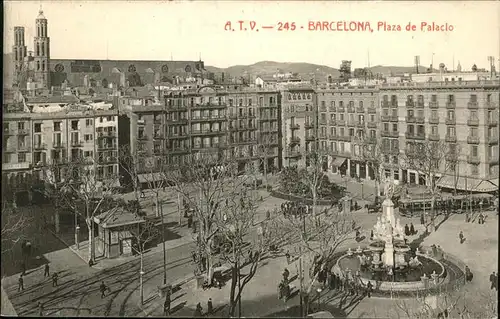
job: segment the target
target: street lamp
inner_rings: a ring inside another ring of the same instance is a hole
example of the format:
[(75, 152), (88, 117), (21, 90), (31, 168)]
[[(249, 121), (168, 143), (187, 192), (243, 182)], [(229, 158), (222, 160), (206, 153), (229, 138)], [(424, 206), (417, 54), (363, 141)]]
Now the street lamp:
[(318, 311), (320, 311), (320, 303), (321, 305), (320, 301), (322, 289), (321, 288), (317, 288), (318, 298)]
[(76, 247), (79, 251), (79, 232), (80, 228), (78, 224), (77, 223), (75, 230), (75, 239)]

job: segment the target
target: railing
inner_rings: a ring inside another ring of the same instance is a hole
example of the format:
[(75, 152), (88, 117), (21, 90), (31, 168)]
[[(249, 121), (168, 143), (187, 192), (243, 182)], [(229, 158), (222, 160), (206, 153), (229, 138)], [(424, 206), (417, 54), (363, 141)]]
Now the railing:
[(348, 113), (355, 113), (355, 107), (351, 106), (348, 106)]
[(407, 139), (412, 139), (423, 140), (425, 139), (425, 135), (421, 134), (416, 134), (408, 132), (407, 133), (406, 131), (405, 136)]
[(488, 118), (487, 124), (488, 122), (488, 126), (497, 126), (498, 124), (498, 120), (494, 118), (490, 118), (489, 120)]
[(29, 133), (30, 132), (26, 129), (18, 129), (18, 135), (28, 135)]
[(37, 150), (40, 149), (46, 149), (46, 144), (44, 143), (35, 143), (33, 146), (33, 148)]
[(498, 107), (498, 106), (495, 102), (489, 101), (487, 101), (486, 104), (486, 108), (489, 109), (497, 109)]
[(447, 135), (449, 134), (445, 135), (445, 141), (449, 143), (455, 143), (457, 141), (457, 137), (455, 135), (451, 136), (453, 135)]
[(319, 122), (320, 125), (327, 125), (327, 120), (325, 119), (320, 119)]
[(345, 120), (337, 120), (336, 123), (338, 126), (345, 126), (346, 123)]
[(347, 126), (352, 127), (353, 127), (357, 124), (356, 123), (355, 121), (348, 121), (347, 124)]
[(423, 117), (416, 117), (415, 120), (415, 122), (421, 124), (425, 123), (425, 118)]
[(398, 116), (396, 115), (397, 116), (391, 115), (390, 117), (390, 121), (393, 122), (398, 122), (399, 120)]
[(476, 119), (468, 119), (467, 121), (467, 125), (470, 126), (479, 126), (479, 119), (475, 118)]
[(391, 118), (391, 116), (387, 115), (381, 115), (381, 121), (385, 122), (389, 122)]
[(331, 112), (336, 112), (337, 111), (336, 108), (337, 107), (331, 106), (329, 108), (330, 113)]
[(498, 136), (489, 136), (488, 139), (488, 144), (497, 144), (498, 142)]
[(468, 136), (467, 139), (467, 143), (470, 144), (479, 144), (480, 140), (479, 142), (479, 137), (475, 136)]
[(364, 113), (365, 111), (364, 107), (357, 107), (356, 110), (358, 113)]
[(467, 104), (467, 108), (470, 109), (478, 109), (478, 102), (476, 101), (469, 101)]
[(430, 124), (439, 124), (439, 118), (437, 117), (430, 117), (428, 121), (429, 121)]
[(376, 112), (376, 108), (374, 107), (368, 107), (368, 113), (371, 114), (375, 114)]
[(416, 119), (415, 117), (411, 116), (409, 117), (408, 115), (406, 118), (406, 122), (409, 123), (415, 123)]
[(468, 155), (467, 158), (468, 163), (475, 164), (479, 164), (480, 162), (480, 158), (477, 156)]
[(305, 128), (312, 128), (314, 127), (314, 123), (310, 122), (306, 122), (304, 125)]
[(438, 134), (429, 134), (428, 139), (432, 141), (439, 141), (440, 139), (440, 135)]
[(317, 139), (316, 138), (316, 136), (314, 135), (307, 135), (306, 134), (305, 139), (309, 141)]
[(446, 108), (449, 109), (456, 108), (456, 102), (454, 101), (449, 101), (447, 102), (446, 103)]
[(325, 106), (320, 106), (320, 112), (326, 112), (327, 111), (327, 107)]
[(29, 169), (31, 168), (31, 164), (27, 162), (24, 162), (20, 163), (2, 163), (2, 170), (6, 171), (7, 170), (16, 170)]
[(62, 142), (53, 142), (53, 148), (63, 148), (64, 146)]
[(418, 108), (424, 108), (425, 105), (423, 101), (417, 101), (416, 106)]
[(433, 101), (429, 102), (429, 108), (434, 109), (440, 108), (439, 107), (439, 103), (436, 101)]
[(455, 125), (456, 123), (456, 119), (454, 118), (446, 118), (445, 123), (447, 125)]
[(337, 121), (332, 119), (329, 120), (329, 125), (336, 125)]
[(297, 144), (300, 143), (301, 139), (298, 137), (294, 136), (290, 138), (290, 142), (293, 143)]
[(365, 126), (365, 122), (358, 122), (360, 121), (356, 122), (356, 126), (359, 128), (364, 128)]
[(405, 104), (405, 106), (409, 108), (413, 108), (415, 105), (413, 101), (406, 101)]
[(378, 127), (378, 123), (374, 122), (368, 122), (367, 125), (368, 128), (376, 128)]
[(148, 136), (144, 134), (145, 135), (141, 135), (136, 138), (139, 140), (148, 140)]

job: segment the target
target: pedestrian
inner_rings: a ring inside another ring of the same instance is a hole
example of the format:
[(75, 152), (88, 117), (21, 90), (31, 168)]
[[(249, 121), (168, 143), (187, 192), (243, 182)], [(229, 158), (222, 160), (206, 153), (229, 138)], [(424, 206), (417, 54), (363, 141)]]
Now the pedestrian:
[(287, 268), (285, 268), (283, 274), (282, 273), (283, 279), (288, 280), (289, 274), (289, 272)]
[(410, 235), (410, 230), (408, 224), (406, 224), (404, 228), (405, 235), (408, 236)]
[(99, 289), (101, 293), (101, 298), (102, 300), (105, 296), (105, 294), (106, 290), (110, 290), (109, 289), (105, 284), (103, 280), (100, 285)]
[(411, 223), (410, 226), (410, 233), (411, 235), (415, 235), (416, 234), (415, 229), (413, 223)]
[(164, 304), (164, 315), (167, 316), (170, 314), (171, 302), (171, 298), (170, 291), (167, 291), (166, 298)]
[(460, 231), (459, 236), (460, 244), (462, 244), (464, 240), (464, 238), (463, 231)]
[(212, 300), (213, 299), (209, 298), (207, 304), (207, 315), (209, 315), (213, 313), (213, 305)]
[(199, 302), (196, 306), (196, 308), (194, 313), (194, 317), (197, 318), (202, 317), (202, 307), (200, 303)]
[(26, 263), (24, 260), (22, 263), (22, 274), (23, 276), (26, 275)]
[(288, 250), (287, 250), (286, 254), (285, 254), (287, 262), (287, 264), (290, 264), (290, 254)]
[(374, 235), (373, 230), (371, 230), (370, 235), (370, 240), (373, 240)]
[(18, 292), (20, 291), (24, 291), (24, 283), (23, 276), (21, 275), (18, 280)]
[(359, 240), (360, 236), (360, 231), (358, 230), (356, 230), (355, 236), (356, 240)]
[(49, 264), (47, 264), (49, 263), (45, 264), (44, 271), (44, 278), (46, 277), (50, 277)]
[(39, 316), (42, 317), (43, 315), (43, 304), (40, 302), (38, 302), (38, 304)]
[(58, 275), (56, 271), (54, 274), (53, 272), (52, 279), (52, 285), (53, 287), (57, 287), (58, 283)]
[(424, 225), (425, 221), (423, 213), (422, 215), (421, 213), (420, 220), (421, 225)]
[(491, 284), (490, 289), (494, 289), (495, 287), (496, 277), (497, 279), (495, 272), (493, 272), (490, 276), (490, 282)]
[(371, 298), (371, 294), (373, 287), (372, 283), (370, 282), (372, 281), (368, 281), (367, 286), (367, 290), (366, 290), (368, 298)]

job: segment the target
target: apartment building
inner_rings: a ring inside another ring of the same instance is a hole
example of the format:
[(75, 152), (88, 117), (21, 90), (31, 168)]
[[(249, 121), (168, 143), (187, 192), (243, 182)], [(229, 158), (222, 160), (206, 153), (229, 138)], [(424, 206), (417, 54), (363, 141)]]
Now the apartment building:
[(58, 112), (22, 113), (5, 113), (4, 118), (4, 154), (2, 166), (3, 172), (3, 180), (7, 180), (7, 185), (27, 184), (32, 179), (39, 179), (43, 177), (44, 169), (49, 165), (64, 165), (69, 162), (79, 159), (88, 159), (89, 169), (95, 169), (97, 179), (102, 180), (118, 172), (117, 151), (118, 153), (117, 132), (117, 110), (93, 110), (85, 106), (74, 105)]
[(291, 87), (281, 92), (282, 96), (281, 131), (281, 137), (283, 148), (283, 154), (284, 166), (305, 166), (308, 164), (307, 157), (308, 152), (316, 150), (318, 140), (317, 119), (317, 111), (316, 94), (312, 87), (308, 86), (302, 87)]
[[(450, 149), (456, 149), (459, 156), (457, 170), (460, 176), (457, 182), (457, 190), (494, 191), (498, 186), (498, 143), (499, 81), (458, 81), (456, 82), (422, 83), (409, 83), (402, 85), (384, 85), (380, 86), (382, 137), (382, 146), (387, 150), (385, 174), (395, 180), (419, 184), (426, 184), (429, 178), (416, 171), (401, 169), (398, 154), (424, 140), (436, 141), (443, 140), (449, 145)], [(437, 184), (445, 188), (455, 188), (454, 172), (444, 172)]]
[(333, 173), (341, 172), (343, 176), (357, 176), (363, 179), (373, 179), (375, 176), (372, 168), (361, 155), (362, 150), (366, 142), (376, 143), (379, 133), (379, 123), (380, 118), (377, 111), (378, 101), (378, 89), (373, 86), (367, 87), (345, 87), (325, 86), (316, 90), (318, 109), (318, 125), (319, 147), (321, 151), (328, 154), (328, 163), (324, 168)]
[[(265, 157), (268, 161), (268, 168), (279, 166), (279, 156), (278, 129), (279, 95), (277, 91), (252, 90), (244, 89), (239, 86), (223, 88), (208, 86), (190, 90), (163, 92), (163, 100), (159, 103), (152, 103), (145, 98), (134, 103), (123, 102), (127, 97), (120, 98), (119, 102), (121, 113), (119, 124), (120, 144), (129, 144), (132, 152), (136, 152), (141, 159), (150, 158), (154, 167), (156, 161), (165, 161), (170, 164), (181, 164), (186, 160), (188, 155), (206, 150), (218, 150), (224, 154), (236, 157), (239, 163), (239, 170), (243, 172), (252, 165), (257, 169), (264, 164), (258, 159)], [(139, 172), (146, 175), (152, 168), (140, 167)], [(266, 150), (266, 156), (260, 156)], [(145, 183), (146, 178), (139, 178)], [(260, 127), (265, 131), (259, 132)]]

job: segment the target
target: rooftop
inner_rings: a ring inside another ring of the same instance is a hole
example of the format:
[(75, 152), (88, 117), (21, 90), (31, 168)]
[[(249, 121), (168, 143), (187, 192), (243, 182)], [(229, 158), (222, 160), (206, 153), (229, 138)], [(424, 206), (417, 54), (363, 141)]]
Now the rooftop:
[(102, 227), (107, 228), (117, 227), (121, 226), (137, 224), (145, 222), (145, 220), (136, 214), (120, 206), (111, 209), (95, 217), (96, 220)]

